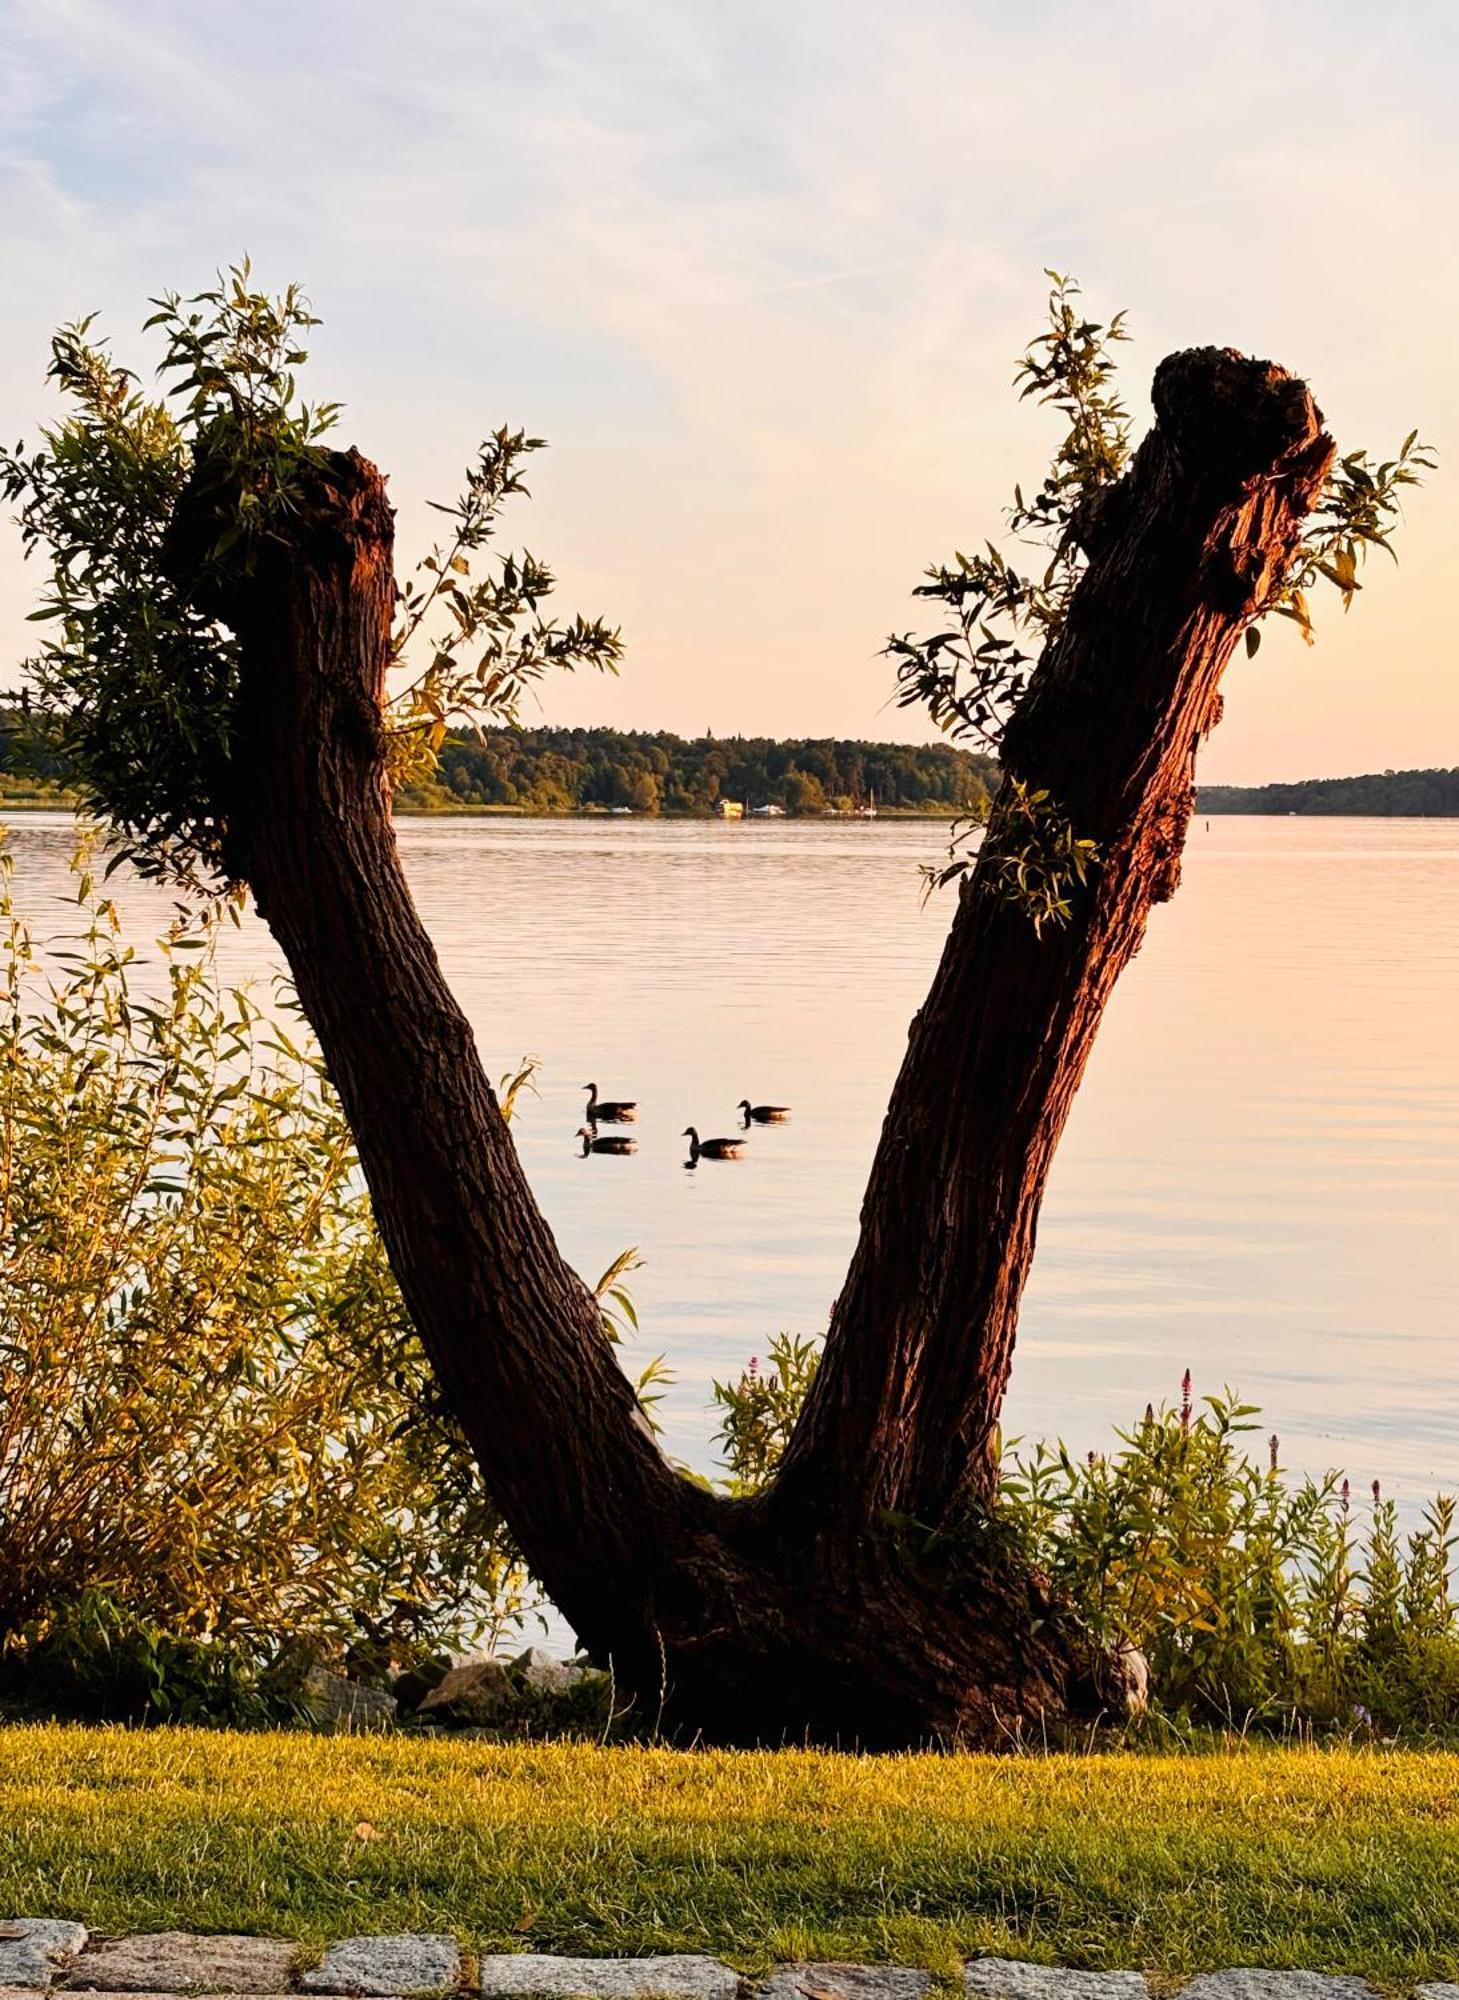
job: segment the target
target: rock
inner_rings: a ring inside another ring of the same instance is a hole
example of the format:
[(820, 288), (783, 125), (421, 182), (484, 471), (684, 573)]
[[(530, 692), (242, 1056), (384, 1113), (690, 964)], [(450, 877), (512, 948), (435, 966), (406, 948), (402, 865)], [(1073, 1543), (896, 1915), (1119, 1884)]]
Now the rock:
[(315, 1666), (306, 1676), (301, 1696), (301, 1704), (317, 1728), (327, 1733), (375, 1733), (392, 1728), (398, 1715), (395, 1697), (384, 1690), (363, 1685)]
[(1319, 1974), (1314, 1972), (1237, 1968), (1199, 1976), (1182, 1988), (1179, 2000), (1375, 2000), (1375, 1990), (1366, 1980), (1353, 1976)]
[(319, 1994), (381, 1996), (452, 1993), (460, 1984), (462, 1967), (459, 1949), (454, 1939), (446, 1934), (404, 1934), (354, 1937), (331, 1944), (318, 1965), (303, 1974), (299, 1983), (306, 1991)]
[(83, 1925), (65, 1920), (23, 1918), (0, 1920), (0, 1987), (47, 1989), (85, 1947), (88, 1934)]
[(1115, 1648), (1109, 1659), (1108, 1668), (1109, 1685), (1107, 1697), (1118, 1712), (1129, 1717), (1143, 1715), (1148, 1707), (1151, 1676), (1148, 1661), (1144, 1653), (1134, 1646), (1126, 1644)]
[(522, 2000), (541, 1995), (544, 2000), (737, 2000), (740, 1979), (730, 1967), (711, 1957), (692, 1955), (628, 1958), (571, 1958), (540, 1954), (509, 1954), (482, 1958), (477, 1990), (484, 1995), (517, 1996)]
[(1433, 1982), (1420, 1985), (1416, 1988), (1417, 2000), (1459, 2000), (1459, 1984), (1439, 1982)]
[(583, 1679), (585, 1668), (577, 1662), (557, 1659), (537, 1647), (528, 1647), (511, 1662), (512, 1676), (524, 1687), (545, 1695), (560, 1695), (570, 1691)]
[(421, 1703), (418, 1712), (422, 1717), (464, 1725), (484, 1726), (509, 1722), (519, 1710), (521, 1697), (506, 1664), (494, 1657), (465, 1663), (451, 1670)]
[(775, 1967), (767, 1981), (759, 1988), (760, 2000), (921, 2000), (931, 1985), (930, 1975), (924, 1971), (904, 1967), (827, 1962), (787, 1964)]
[(1149, 2000), (1149, 1988), (1141, 1973), (1122, 1971), (1104, 1973), (1048, 1966), (989, 1957), (968, 1962), (963, 1979), (967, 1992), (989, 2000)]
[(210, 1936), (173, 1931), (122, 1937), (99, 1943), (86, 1952), (64, 1983), (70, 1988), (115, 1993), (279, 1994), (288, 1991), (297, 1949), (291, 1942), (248, 1936)]
[(426, 1697), (438, 1686), (450, 1670), (450, 1662), (427, 1660), (401, 1673), (391, 1685), (399, 1716), (411, 1715), (419, 1708)]

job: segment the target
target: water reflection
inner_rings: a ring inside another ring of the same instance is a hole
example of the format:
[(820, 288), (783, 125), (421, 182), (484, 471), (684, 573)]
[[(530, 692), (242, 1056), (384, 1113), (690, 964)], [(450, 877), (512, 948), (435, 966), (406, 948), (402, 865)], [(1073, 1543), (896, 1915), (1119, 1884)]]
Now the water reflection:
[[(1214, 819), (1193, 833), (1181, 895), (1162, 911), (1115, 998), (1061, 1151), (1043, 1218), (1008, 1412), (1010, 1433), (1065, 1435), (1082, 1450), (1176, 1389), (1188, 1363), (1201, 1391), (1230, 1383), (1264, 1406), (1292, 1466), (1342, 1466), (1399, 1492), (1459, 1476), (1455, 1232), (1459, 1211), (1459, 824), (1431, 822)], [(912, 1013), (924, 996), (951, 905), (919, 906), (917, 871), (940, 837), (928, 824), (408, 821), (401, 839), (414, 889), (493, 1076), (537, 1056), (539, 1097), (520, 1099), (514, 1129), (533, 1184), (566, 1253), (590, 1280), (630, 1244), (645, 1258), (632, 1283), (642, 1326), (627, 1363), (665, 1350), (678, 1379), (660, 1407), (671, 1452), (702, 1468), (711, 1458), (710, 1380), (737, 1371), (776, 1331), (819, 1332), (844, 1274), (871, 1152)], [(17, 897), (46, 930), (63, 923), (70, 826), (57, 816), (18, 816), (14, 831)], [(583, 1078), (598, 1075), (638, 1102), (637, 1153), (582, 1166)], [(684, 1127), (739, 1132), (748, 1082), (765, 1101), (794, 1105), (794, 1119), (753, 1133), (735, 1168), (684, 1171)], [(220, 947), (228, 976), (266, 979), (278, 961), (252, 918)], [(168, 898), (118, 875), (112, 885), (143, 922), (166, 913)]]

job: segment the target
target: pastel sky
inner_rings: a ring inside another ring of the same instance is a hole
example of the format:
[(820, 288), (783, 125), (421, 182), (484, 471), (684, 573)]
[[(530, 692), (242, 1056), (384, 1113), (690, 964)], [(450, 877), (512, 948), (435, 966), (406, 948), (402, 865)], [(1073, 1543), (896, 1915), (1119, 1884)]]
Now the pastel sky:
[[(406, 553), (428, 532), (427, 497), (450, 497), (476, 438), (506, 419), (549, 437), (517, 535), (560, 571), (564, 604), (621, 621), (630, 651), (621, 681), (564, 683), (543, 698), (547, 718), (725, 733), (926, 734), (888, 708), (884, 635), (916, 619), (907, 595), (928, 560), (996, 533), (1013, 481), (1037, 477), (1051, 430), (1010, 394), (1011, 363), (1040, 315), (1046, 264), (1077, 272), (1094, 309), (1130, 308), (1132, 403), (1168, 349), (1215, 341), (1270, 355), (1308, 375), (1342, 445), (1390, 446), (1415, 424), (1447, 454), (1436, 482), (1412, 501), (1399, 570), (1379, 569), (1350, 620), (1326, 606), (1315, 651), (1284, 631), (1233, 674), (1203, 775), (1237, 782), (1459, 761), (1459, 691), (1449, 587), (1459, 530), (1459, 280), (1454, 252), (1459, 31), (1448, 3), (1254, 0), (897, 0), (455, 0), (229, 0), (9, 0), (0, 10), (0, 162), (6, 307), (0, 327), (4, 435), (30, 435), (49, 407), (41, 376), (54, 323), (99, 308), (123, 358), (147, 362), (138, 327), (149, 293), (196, 286), (245, 249), (264, 283), (303, 278), (322, 317), (312, 387), (349, 405), (343, 435), (390, 471)], [(0, 555), (0, 676), (24, 649), (30, 582), (11, 537)]]

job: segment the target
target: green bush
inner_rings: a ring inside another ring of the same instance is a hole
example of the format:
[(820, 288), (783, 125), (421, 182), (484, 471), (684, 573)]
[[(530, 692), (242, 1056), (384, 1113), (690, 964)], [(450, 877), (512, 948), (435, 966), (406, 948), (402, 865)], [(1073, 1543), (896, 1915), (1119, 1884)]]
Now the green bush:
[(7, 1684), (94, 1712), (240, 1719), (253, 1703), (283, 1699), (291, 1672), (330, 1661), (375, 1678), (421, 1650), (459, 1645), (519, 1624), (525, 1583), (460, 1438), (434, 1407), (428, 1371), (387, 1268), (344, 1119), (313, 1055), (245, 994), (220, 992), (211, 970), (212, 919), (180, 918), (143, 974), (83, 856), (76, 864), (79, 935), (37, 948), (11, 901), (8, 864), (0, 857), (0, 1647)]
[[(1063, 1444), (1006, 1451), (994, 1524), (1075, 1604), (1092, 1631), (1109, 1646), (1136, 1646), (1149, 1661), (1156, 1715), (1180, 1723), (1335, 1728), (1355, 1733), (1449, 1733), (1459, 1727), (1459, 1615), (1452, 1592), (1457, 1508), (1453, 1496), (1436, 1496), (1407, 1536), (1376, 1481), (1361, 1512), (1340, 1475), (1295, 1480), (1283, 1471), (1275, 1435), (1259, 1460), (1246, 1449), (1260, 1412), (1227, 1393), (1193, 1403), (1188, 1373), (1176, 1408), (1149, 1409), (1111, 1452), (1074, 1456)], [(815, 1343), (780, 1336), (770, 1346), (768, 1368), (753, 1360), (736, 1383), (715, 1385), (730, 1490), (746, 1495), (768, 1484), (778, 1464), (820, 1358)]]

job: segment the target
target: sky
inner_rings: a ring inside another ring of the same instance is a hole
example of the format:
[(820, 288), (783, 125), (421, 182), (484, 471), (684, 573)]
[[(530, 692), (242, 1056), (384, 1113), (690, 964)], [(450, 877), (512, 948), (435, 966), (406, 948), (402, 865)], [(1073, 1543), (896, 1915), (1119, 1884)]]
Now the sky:
[[(417, 0), (5, 0), (0, 6), (0, 226), (8, 303), (0, 325), (0, 435), (29, 437), (54, 412), (42, 378), (51, 328), (94, 309), (123, 360), (147, 369), (146, 299), (168, 287), (192, 291), (245, 251), (266, 286), (302, 279), (320, 315), (308, 386), (348, 406), (341, 436), (389, 471), (404, 559), (426, 545), (430, 498), (452, 498), (477, 439), (507, 420), (550, 440), (512, 533), (559, 572), (562, 605), (621, 623), (628, 651), (621, 678), (556, 684), (533, 719), (726, 734), (929, 735), (890, 706), (885, 636), (918, 622), (909, 594), (928, 562), (997, 534), (1014, 481), (1036, 482), (1054, 436), (1047, 416), (1015, 401), (1011, 368), (1041, 316), (1047, 265), (1077, 274), (1096, 317), (1128, 308), (1127, 399), (1142, 418), (1154, 363), (1178, 347), (1218, 342), (1269, 356), (1307, 376), (1342, 448), (1390, 449), (1415, 425), (1442, 453), (1437, 479), (1410, 502), (1397, 571), (1384, 564), (1349, 617), (1324, 604), (1315, 650), (1284, 629), (1228, 675), (1226, 719), (1204, 752), (1203, 777), (1234, 783), (1459, 762), (1459, 690), (1448, 582), (1459, 526), (1459, 275), (1452, 244), (1459, 203), (1459, 16), (1428, 0), (1300, 5), (1268, 0), (999, 0), (583, 0)], [(25, 651), (34, 579), (11, 532), (0, 543), (0, 685)]]

